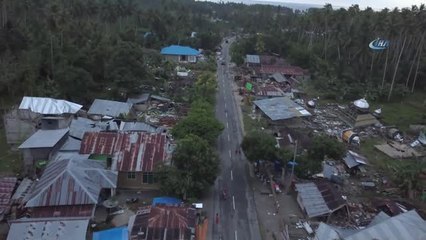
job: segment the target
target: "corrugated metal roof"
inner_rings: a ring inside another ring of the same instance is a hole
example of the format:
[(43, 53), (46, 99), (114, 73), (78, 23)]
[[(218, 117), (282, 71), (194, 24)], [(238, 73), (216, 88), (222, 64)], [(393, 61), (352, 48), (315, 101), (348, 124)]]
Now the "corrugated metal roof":
[(84, 135), (80, 152), (82, 154), (105, 154), (113, 157), (113, 163), (112, 168), (115, 170), (127, 172), (133, 171), (136, 172), (152, 172), (157, 164), (165, 161), (168, 157), (167, 151), (168, 145), (166, 134), (162, 133), (131, 132), (129, 133), (119, 132), (115, 133), (111, 132), (101, 132), (97, 133), (89, 132)]
[(120, 130), (123, 131), (140, 131), (154, 133), (152, 132), (157, 132), (157, 128), (150, 125), (146, 123), (142, 122), (121, 122), (120, 126)]
[(96, 206), (95, 204), (87, 204), (85, 205), (71, 205), (55, 206), (41, 207), (37, 207), (31, 208), (31, 218), (58, 218), (66, 220), (75, 219), (88, 219), (93, 218), (94, 211)]
[(276, 82), (281, 83), (288, 81), (281, 73), (273, 73), (271, 77), (276, 81)]
[(278, 120), (282, 120), (297, 117), (312, 116), (309, 112), (299, 105), (290, 99), (286, 97), (278, 97), (274, 98), (266, 99), (254, 101), (254, 104), (260, 108), (272, 121)]
[(130, 111), (132, 107), (132, 103), (113, 101), (111, 100), (95, 99), (88, 112), (89, 115), (99, 115), (113, 117), (119, 117), (121, 113), (122, 114), (128, 114)]
[(367, 158), (355, 152), (348, 150), (345, 157), (343, 159), (348, 167), (351, 168), (355, 167), (359, 165), (366, 165), (367, 163)]
[(91, 204), (97, 204), (99, 195), (102, 188), (115, 188), (117, 180), (117, 173), (104, 169), (103, 164), (97, 161), (85, 160), (87, 161), (69, 160), (61, 160), (57, 161), (53, 161), (49, 163), (42, 176), (35, 186), (33, 190), (30, 198), (26, 205), (28, 207), (53, 206), (68, 205)]
[(68, 152), (72, 151), (76, 151), (78, 152), (80, 148), (81, 144), (81, 140), (76, 139), (71, 137), (68, 137), (66, 141), (62, 147), (61, 146), (60, 151)]
[(337, 194), (329, 183), (325, 182), (320, 183), (318, 182), (310, 182), (308, 183), (304, 183), (296, 184), (296, 189), (302, 202), (304, 208), (309, 218), (311, 218), (325, 215), (333, 212), (346, 204), (341, 195)]
[(257, 55), (246, 55), (246, 62), (252, 64), (260, 64), (260, 57)]
[(146, 240), (161, 239), (175, 240), (186, 239), (191, 239), (192, 234), (191, 233), (195, 227), (196, 221), (196, 209), (182, 206), (161, 206), (153, 207), (149, 206), (147, 207), (140, 208), (136, 215), (132, 216), (129, 222), (129, 230), (131, 239), (142, 239)]
[(258, 86), (257, 89), (256, 95), (259, 96), (280, 97), (284, 96), (284, 92), (280, 89), (272, 85), (266, 85), (264, 86)]
[(368, 226), (369, 227), (371, 227), (382, 222), (387, 220), (391, 218), (390, 216), (383, 212), (381, 212), (375, 216)]
[(345, 240), (363, 240), (367, 239), (400, 240), (402, 239), (407, 240), (415, 240), (426, 239), (426, 222), (419, 216), (415, 210), (411, 210), (388, 219), (360, 231), (359, 232), (345, 238)]
[(19, 149), (32, 148), (49, 148), (54, 147), (69, 131), (68, 127), (63, 129), (49, 130), (39, 130), (30, 137), (23, 143), (18, 147)]
[(163, 55), (181, 55), (192, 56), (196, 56), (200, 54), (200, 53), (198, 50), (191, 48), (187, 46), (172, 45), (167, 47), (162, 48), (161, 52), (159, 52)]
[(152, 94), (151, 99), (159, 101), (168, 102), (172, 101), (171, 100), (171, 99), (157, 95), (153, 95)]
[(64, 100), (48, 98), (40, 97), (32, 97), (24, 96), (18, 109), (27, 109), (32, 111), (36, 113), (45, 114), (60, 115), (66, 113), (74, 114), (78, 112), (83, 106), (72, 102)]
[(337, 232), (331, 227), (328, 225), (322, 222), (320, 222), (320, 224), (317, 230), (316, 229), (314, 240), (339, 240), (341, 239)]
[(298, 193), (302, 201), (303, 206), (309, 218), (320, 216), (331, 213), (332, 212), (327, 205), (325, 201), (317, 187), (314, 183), (305, 183), (301, 184), (296, 184), (296, 190)]
[(132, 98), (128, 98), (127, 101), (128, 103), (135, 104), (139, 104), (144, 103), (148, 101), (150, 97), (150, 93), (145, 93), (143, 94), (142, 94), (136, 97)]
[(24, 240), (29, 239), (55, 240), (59, 239), (64, 240), (73, 240), (86, 239), (86, 235), (89, 222), (89, 220), (57, 220), (31, 219), (25, 219), (18, 222), (18, 221), (11, 224), (9, 232), (6, 240)]
[(299, 67), (295, 66), (286, 66), (266, 65), (262, 65), (260, 69), (260, 73), (265, 74), (269, 74), (280, 73), (285, 75), (302, 76), (304, 75), (303, 69)]
[(26, 202), (28, 199), (30, 195), (31, 187), (32, 187), (34, 183), (31, 179), (25, 177), (19, 185), (11, 199), (13, 203), (17, 204), (21, 204)]
[(70, 125), (70, 136), (71, 136), (78, 139), (82, 139), (84, 135), (85, 132), (96, 132), (109, 130), (113, 131), (118, 129), (117, 123), (113, 121), (93, 121), (89, 119), (80, 117), (76, 119), (73, 119)]
[(11, 198), (17, 182), (17, 178), (15, 177), (5, 177), (0, 179), (0, 213), (1, 217), (0, 218), (3, 219), (4, 215), (9, 209), (11, 205)]

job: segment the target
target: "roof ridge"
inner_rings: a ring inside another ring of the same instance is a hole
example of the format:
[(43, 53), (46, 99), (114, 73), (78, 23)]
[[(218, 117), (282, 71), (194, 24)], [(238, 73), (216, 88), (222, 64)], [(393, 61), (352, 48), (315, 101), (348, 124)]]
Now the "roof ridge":
[[(106, 171), (110, 171), (110, 170), (104, 169), (95, 168), (91, 168), (86, 170), (93, 170), (99, 172), (102, 176), (103, 178), (107, 180), (107, 183), (108, 181), (111, 185), (116, 187), (116, 184), (115, 184), (111, 181), (110, 180), (105, 174)], [(116, 172), (112, 171), (111, 172), (115, 173)]]
[[(68, 166), (69, 165), (71, 160), (61, 160), (56, 162), (64, 161), (68, 161), (68, 162), (65, 168), (47, 184), (46, 185), (46, 186), (36, 193), (31, 199), (27, 201), (26, 205), (34, 199), (38, 197), (50, 187), (58, 178), (62, 176), (65, 171), (67, 170)], [(37, 186), (40, 182), (39, 180), (36, 185)], [(35, 188), (31, 189), (34, 190), (34, 189)]]
[[(72, 170), (68, 170), (70, 171), (67, 171), (73, 178), (77, 183), (79, 183), (80, 186), (89, 197), (95, 204), (97, 203), (97, 199), (93, 197), (93, 196), (83, 183), (75, 176)], [(87, 175), (85, 171), (82, 171), (84, 175), (85, 173), (86, 177)]]

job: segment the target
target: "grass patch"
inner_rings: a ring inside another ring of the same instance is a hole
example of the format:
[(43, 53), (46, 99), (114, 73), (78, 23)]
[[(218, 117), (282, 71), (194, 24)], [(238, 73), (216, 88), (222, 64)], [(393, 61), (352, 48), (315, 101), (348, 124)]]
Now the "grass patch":
[(382, 108), (382, 122), (387, 125), (395, 125), (403, 131), (407, 131), (410, 124), (426, 124), (426, 93), (415, 93), (417, 94), (410, 95), (400, 101), (396, 102), (390, 102), (372, 103), (371, 109)]
[(241, 107), (243, 115), (244, 128), (245, 132), (251, 131), (254, 130), (262, 130), (262, 128), (265, 129), (268, 127), (268, 123), (267, 122), (264, 118), (260, 117), (260, 118), (253, 119), (248, 115), (251, 113), (251, 109), (249, 106), (243, 105)]
[(379, 138), (369, 138), (362, 141), (360, 147), (361, 154), (363, 154), (368, 160), (370, 164), (375, 166), (376, 167), (381, 170), (387, 170), (387, 167), (390, 161), (395, 161), (395, 159), (393, 159), (381, 152), (373, 146), (376, 145), (380, 144), (384, 141), (383, 140)]
[(15, 174), (20, 172), (22, 164), (19, 152), (13, 151), (11, 151), (9, 146), (6, 141), (5, 129), (0, 129), (0, 173), (3, 174), (11, 174), (11, 173)]

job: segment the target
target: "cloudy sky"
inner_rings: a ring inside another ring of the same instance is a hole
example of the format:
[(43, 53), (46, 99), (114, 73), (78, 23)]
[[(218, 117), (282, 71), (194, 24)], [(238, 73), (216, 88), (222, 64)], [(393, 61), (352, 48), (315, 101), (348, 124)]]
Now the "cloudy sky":
[[(426, 0), (325, 0), (327, 1), (321, 0), (256, 0), (256, 1), (279, 2), (290, 2), (299, 3), (318, 4), (322, 5), (326, 3), (331, 3), (332, 5), (346, 7), (350, 6), (354, 4), (358, 4), (362, 8), (369, 6), (375, 9), (382, 9), (386, 7), (392, 9), (396, 7), (401, 8), (406, 7), (410, 7), (413, 5), (418, 5), (418, 6), (422, 3), (426, 4)], [(228, 1), (237, 2), (244, 2), (248, 0), (243, 1), (233, 0)], [(220, 0), (211, 0), (217, 2)], [(222, 0), (226, 3), (228, 0)]]

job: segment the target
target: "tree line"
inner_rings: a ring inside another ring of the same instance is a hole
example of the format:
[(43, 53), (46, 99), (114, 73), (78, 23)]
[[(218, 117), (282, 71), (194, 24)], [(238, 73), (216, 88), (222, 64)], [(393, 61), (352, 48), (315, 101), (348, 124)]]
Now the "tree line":
[[(204, 5), (189, 1), (163, 0), (159, 1), (149, 0), (74, 0), (70, 1), (56, 0), (2, 0), (0, 6), (0, 94), (2, 102), (15, 102), (24, 95), (58, 97), (86, 104), (91, 102), (93, 98), (100, 97), (119, 99), (131, 94), (140, 92), (142, 85), (161, 86), (165, 80), (158, 69), (162, 67), (161, 59), (157, 54), (162, 47), (171, 44), (179, 44), (213, 51), (222, 38), (217, 25), (210, 21), (205, 13), (210, 11)], [(191, 32), (197, 32), (196, 36), (191, 39)], [(150, 49), (158, 51), (153, 53)]]
[[(233, 58), (237, 63), (241, 63), (244, 54), (278, 54), (291, 60), (293, 64), (301, 66), (310, 70), (314, 86), (330, 98), (353, 99), (365, 96), (371, 99), (383, 99), (390, 100), (394, 97), (398, 98), (415, 91), (423, 91), (426, 85), (423, 80), (426, 76), (426, 54), (424, 50), (426, 29), (426, 9), (424, 5), (401, 9), (374, 11), (370, 8), (361, 11), (358, 5), (335, 10), (328, 4), (320, 9), (312, 9), (302, 12), (279, 12), (277, 8), (273, 9), (263, 8), (259, 13), (268, 24), (261, 26), (253, 25), (246, 30), (253, 33), (241, 40), (233, 49)], [(374, 51), (369, 48), (369, 43), (377, 38), (385, 39), (390, 41), (389, 49), (381, 51)], [(269, 14), (261, 13), (268, 10)]]

